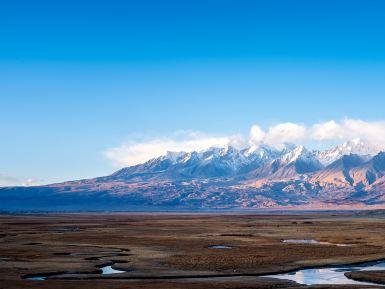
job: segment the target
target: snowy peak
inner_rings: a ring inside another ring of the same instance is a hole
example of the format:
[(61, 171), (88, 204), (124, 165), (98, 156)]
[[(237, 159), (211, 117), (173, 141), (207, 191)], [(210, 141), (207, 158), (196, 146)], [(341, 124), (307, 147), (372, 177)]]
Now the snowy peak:
[(169, 162), (175, 163), (177, 162), (186, 155), (186, 152), (181, 152), (167, 151), (166, 155), (162, 157), (165, 159), (167, 159), (171, 161)]
[(281, 156), (282, 152), (267, 146), (239, 149), (229, 145), (222, 147), (211, 147), (205, 150), (188, 152), (168, 152), (164, 155), (150, 160), (142, 164), (125, 168), (112, 175), (118, 177), (127, 180), (133, 177), (150, 178), (176, 179), (195, 178), (212, 178), (231, 177), (244, 174), (260, 166)]
[(275, 148), (265, 145), (261, 145), (259, 146), (252, 146), (248, 148), (243, 149), (242, 153), (247, 159), (252, 161), (267, 162), (277, 158), (281, 156), (283, 152)]
[(346, 142), (339, 146), (337, 146), (337, 149), (342, 153), (346, 155), (347, 154), (369, 155), (374, 155), (378, 153), (379, 149), (375, 146), (358, 138), (354, 139)]
[(290, 163), (294, 162), (298, 159), (304, 159), (312, 157), (309, 151), (307, 151), (307, 149), (301, 145), (298, 145), (293, 149), (285, 154), (280, 158), (283, 163)]
[(341, 158), (342, 156), (347, 155), (354, 154), (367, 157), (376, 155), (380, 151), (377, 147), (362, 140), (357, 138), (346, 142), (331, 149), (324, 151), (318, 151), (314, 152), (316, 157), (322, 164), (326, 166)]
[(284, 155), (280, 158), (281, 164), (285, 164), (286, 166), (290, 165), (294, 168), (296, 173), (301, 174), (313, 172), (319, 170), (324, 166), (315, 158), (315, 156), (302, 145), (299, 145)]
[[(280, 149), (264, 145), (240, 149), (230, 146), (187, 152), (170, 152), (141, 164), (125, 168), (111, 175), (93, 179), (74, 181), (33, 188), (6, 188), (0, 191), (0, 204), (7, 204), (10, 194), (21, 197), (14, 202), (19, 206), (26, 198), (34, 201), (26, 203), (38, 204), (45, 195), (59, 204), (67, 202), (66, 193), (71, 193), (71, 204), (76, 197), (80, 208), (84, 208), (84, 200), (91, 206), (93, 198), (89, 198), (91, 193), (95, 198), (95, 208), (99, 208), (101, 203), (116, 209), (115, 204), (131, 206), (141, 204), (159, 207), (159, 206), (187, 208), (234, 208), (238, 207), (257, 208), (299, 206), (309, 205), (309, 209), (314, 209), (313, 205), (328, 209), (330, 205), (343, 205), (349, 208), (352, 204), (365, 205), (380, 204), (385, 207), (385, 151), (370, 157), (364, 155), (373, 151), (362, 142), (354, 140), (327, 151), (321, 152), (308, 151), (304, 146), (286, 145)], [(339, 158), (324, 168), (318, 159), (320, 156), (325, 157)], [(361, 154), (351, 154), (356, 150)]]
[(295, 163), (307, 164), (313, 167), (314, 168), (318, 168), (318, 169), (322, 167), (322, 165), (315, 157), (313, 153), (307, 150), (304, 146), (300, 145), (298, 145), (293, 149), (285, 154), (280, 158), (281, 162), (286, 164)]
[(300, 174), (305, 174), (317, 171), (323, 167), (321, 163), (315, 158), (313, 154), (304, 147), (300, 145), (296, 146), (288, 145), (281, 151), (281, 155), (277, 158), (270, 161), (253, 170), (248, 174), (248, 178), (261, 179), (279, 180), (286, 179), (293, 179), (300, 178)]
[[(277, 177), (284, 176), (286, 177), (312, 173), (322, 169), (335, 162), (341, 160), (343, 166), (356, 163), (366, 162), (379, 151), (376, 148), (359, 139), (355, 139), (344, 143), (331, 149), (324, 151), (310, 151), (301, 145), (286, 144), (280, 149), (265, 144), (258, 146), (253, 146), (240, 149), (229, 145), (222, 147), (211, 147), (204, 150), (188, 152), (168, 152), (164, 155), (150, 160), (145, 163), (130, 167), (125, 168), (115, 173), (113, 176), (126, 180), (134, 178), (155, 179), (165, 179), (169, 180), (203, 178), (219, 178), (238, 177), (242, 178), (246, 176), (263, 177), (273, 174)], [(382, 167), (382, 159), (377, 162), (376, 167)]]

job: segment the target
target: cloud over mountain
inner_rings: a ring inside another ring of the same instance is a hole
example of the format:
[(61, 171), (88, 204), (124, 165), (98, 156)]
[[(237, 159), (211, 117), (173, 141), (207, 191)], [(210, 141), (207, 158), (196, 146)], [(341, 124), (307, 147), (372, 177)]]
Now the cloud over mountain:
[(307, 130), (306, 126), (289, 122), (285, 122), (287, 123), (282, 123), (269, 127), (265, 133), (258, 125), (253, 125), (250, 130), (250, 142), (257, 145), (263, 143), (274, 145), (278, 146), (284, 143), (297, 143), (303, 140), (306, 136), (306, 130)]
[(385, 121), (375, 121), (371, 122), (355, 119), (351, 119), (347, 118), (339, 122), (333, 120), (313, 125), (310, 137), (316, 140), (322, 141), (323, 140), (347, 140), (356, 138), (360, 138), (373, 144), (381, 145), (385, 144)]
[(279, 148), (286, 143), (302, 144), (307, 143), (326, 143), (336, 141), (344, 141), (359, 138), (381, 149), (385, 149), (385, 121), (367, 121), (356, 119), (347, 118), (338, 121), (332, 120), (308, 125), (290, 122), (279, 123), (263, 129), (259, 124), (252, 125), (248, 137), (238, 134), (223, 136), (219, 136), (196, 132), (179, 132), (167, 137), (158, 137), (150, 139), (140, 140), (130, 140), (126, 141), (120, 145), (109, 149), (104, 153), (106, 158), (110, 160), (115, 166), (120, 167), (138, 164), (161, 155), (165, 155), (168, 151), (181, 152), (188, 152), (204, 150), (210, 147), (222, 147), (229, 145), (240, 148), (248, 146), (252, 146), (256, 147), (265, 144)]
[(158, 138), (142, 141), (128, 141), (117, 147), (111, 148), (105, 152), (105, 156), (117, 166), (121, 166), (134, 165), (165, 154), (169, 151), (174, 152), (187, 152), (203, 150), (212, 147), (223, 147), (230, 143), (236, 147), (242, 145), (243, 139), (242, 137), (237, 135), (229, 136), (211, 136), (206, 134), (195, 132), (180, 132), (169, 137)]

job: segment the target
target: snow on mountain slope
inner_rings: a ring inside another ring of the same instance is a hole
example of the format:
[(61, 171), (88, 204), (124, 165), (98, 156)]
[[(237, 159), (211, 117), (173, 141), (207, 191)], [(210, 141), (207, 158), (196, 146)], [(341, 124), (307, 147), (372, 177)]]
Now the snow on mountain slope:
[[(124, 168), (111, 175), (103, 177), (28, 188), (14, 187), (0, 189), (0, 209), (11, 210), (124, 210), (134, 207), (141, 209), (163, 207), (171, 209), (184, 208), (198, 209), (227, 208), (258, 208), (296, 206), (322, 207), (339, 206), (356, 206), (378, 205), (385, 206), (385, 153), (381, 152), (371, 158), (364, 154), (372, 152), (370, 148), (359, 141), (352, 141), (322, 153), (311, 152), (302, 146), (285, 145), (283, 149), (277, 149), (265, 145), (240, 149), (230, 146), (190, 152), (171, 152), (138, 165)], [(339, 156), (339, 158), (324, 168), (319, 159), (330, 161)], [(346, 154), (352, 151), (357, 151), (361, 154)]]
[(292, 150), (287, 153), (280, 158), (281, 159), (283, 163), (288, 163), (286, 164), (294, 163), (297, 169), (298, 173), (302, 173), (309, 172), (321, 169), (323, 167), (319, 160), (315, 158), (314, 154), (307, 150), (304, 146), (300, 145), (298, 145)]
[(322, 151), (315, 151), (314, 154), (317, 159), (324, 165), (326, 166), (341, 158), (344, 155), (354, 154), (368, 157), (376, 155), (380, 150), (379, 148), (362, 140), (358, 138), (346, 142), (342, 144), (328, 150)]
[(168, 179), (193, 178), (202, 177), (200, 178), (228, 177), (247, 172), (256, 167), (279, 156), (279, 152), (272, 148), (267, 147), (249, 148), (240, 150), (231, 146), (226, 146), (221, 148), (213, 147), (206, 150), (190, 152), (169, 152), (165, 155), (148, 161), (146, 163), (130, 167), (124, 168), (112, 175), (113, 178), (129, 179), (133, 177), (147, 178), (163, 178)]
[(228, 177), (247, 174), (247, 177), (262, 178), (269, 176), (273, 178), (286, 178), (317, 171), (346, 155), (356, 154), (367, 160), (379, 151), (376, 147), (366, 143), (359, 139), (354, 139), (328, 150), (311, 152), (301, 145), (286, 144), (282, 149), (277, 149), (266, 145), (254, 146), (242, 149), (238, 149), (231, 146), (219, 147), (213, 147), (202, 151), (186, 152), (169, 152), (165, 155), (148, 161), (146, 163), (122, 169), (112, 176), (125, 179), (129, 179), (133, 177), (140, 178), (172, 179), (189, 178), (201, 178)]
[(279, 179), (298, 178), (300, 174), (310, 173), (319, 170), (323, 167), (321, 163), (315, 158), (313, 154), (301, 145), (296, 146), (286, 146), (282, 151), (281, 156), (259, 167), (252, 171), (248, 174), (248, 178), (261, 179), (265, 178), (274, 179)]

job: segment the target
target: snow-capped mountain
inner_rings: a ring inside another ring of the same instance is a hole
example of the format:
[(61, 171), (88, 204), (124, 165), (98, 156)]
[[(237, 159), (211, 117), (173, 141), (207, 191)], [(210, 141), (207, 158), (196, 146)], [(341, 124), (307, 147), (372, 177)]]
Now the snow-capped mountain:
[(257, 147), (253, 146), (241, 149), (238, 149), (229, 145), (224, 147), (212, 147), (202, 151), (184, 152), (168, 152), (167, 154), (138, 165), (124, 168), (110, 176), (126, 180), (132, 179), (145, 180), (154, 179), (180, 180), (180, 179), (203, 178), (235, 177), (242, 175), (250, 175), (254, 177), (261, 178), (269, 176), (276, 178), (293, 176), (299, 174), (314, 172), (330, 164), (345, 155), (356, 154), (367, 159), (378, 151), (375, 148), (358, 139), (347, 142), (329, 150), (323, 151), (310, 151), (301, 145), (285, 144), (282, 148), (278, 149), (267, 145), (262, 145)]
[(328, 150), (322, 151), (315, 151), (314, 154), (321, 163), (326, 166), (332, 163), (344, 155), (354, 154), (362, 156), (366, 156), (368, 157), (376, 155), (380, 150), (379, 148), (362, 140), (358, 138), (345, 142), (342, 144)]
[(299, 173), (304, 173), (313, 171), (321, 169), (323, 166), (315, 156), (303, 146), (302, 145), (298, 145), (290, 151), (283, 155), (280, 159), (283, 163), (289, 164), (291, 163), (295, 164), (296, 168)]
[(335, 206), (346, 206), (350, 208), (376, 205), (385, 207), (385, 153), (360, 140), (354, 140), (325, 151), (310, 151), (303, 146), (288, 144), (279, 149), (267, 145), (253, 146), (240, 149), (230, 146), (209, 148), (201, 151), (183, 152), (170, 152), (141, 164), (124, 168), (108, 176), (36, 187), (18, 187), (0, 188), (0, 210), (121, 210), (158, 208), (175, 209), (254, 208), (268, 208), (296, 207), (315, 208)]
[(276, 149), (265, 146), (266, 147), (238, 149), (231, 146), (226, 146), (222, 148), (213, 147), (206, 150), (190, 152), (169, 152), (165, 155), (148, 161), (146, 163), (130, 167), (124, 168), (111, 176), (128, 180), (133, 177), (150, 178), (185, 179), (194, 178), (199, 178), (228, 177), (237, 175), (241, 173), (245, 173), (283, 154)]
[(313, 172), (318, 170), (323, 167), (321, 163), (317, 160), (313, 154), (301, 145), (296, 146), (287, 146), (281, 151), (281, 155), (275, 159), (262, 165), (251, 171), (248, 175), (249, 178), (264, 179), (264, 178), (275, 179), (281, 179), (294, 178), (298, 177), (302, 174)]

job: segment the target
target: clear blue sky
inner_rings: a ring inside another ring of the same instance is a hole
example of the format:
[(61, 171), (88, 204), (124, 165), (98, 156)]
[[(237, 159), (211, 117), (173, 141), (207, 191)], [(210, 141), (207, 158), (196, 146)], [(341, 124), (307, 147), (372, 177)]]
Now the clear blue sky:
[(385, 120), (385, 1), (304, 1), (230, 1), (224, 0), (164, 1), (152, 0), (124, 1), (110, 0), (22, 1), (0, 1), (0, 174), (18, 178), (32, 178), (50, 181), (103, 175), (115, 170), (102, 154), (105, 150), (118, 145), (130, 135), (168, 135), (179, 130), (191, 130), (223, 135), (241, 132), (246, 134), (253, 123), (263, 126), (286, 121), (308, 124), (347, 117), (368, 120)]

